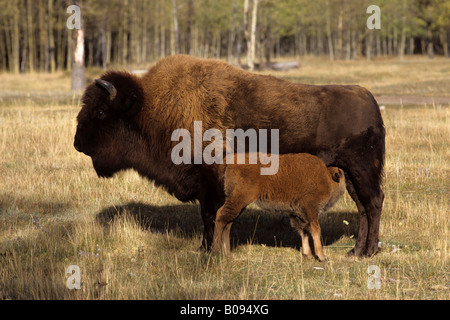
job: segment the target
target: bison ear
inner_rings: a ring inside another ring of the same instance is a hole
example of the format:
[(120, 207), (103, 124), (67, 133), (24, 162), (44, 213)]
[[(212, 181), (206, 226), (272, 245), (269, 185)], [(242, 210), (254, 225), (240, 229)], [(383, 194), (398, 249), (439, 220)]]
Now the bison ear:
[(127, 94), (123, 99), (120, 104), (119, 109), (128, 116), (130, 117), (136, 115), (140, 110), (142, 106), (143, 100), (142, 94), (138, 92), (134, 91), (132, 91)]
[(110, 104), (111, 108), (123, 115), (131, 117), (137, 114), (142, 107), (144, 100), (144, 93), (137, 77), (127, 72), (111, 71), (104, 74), (100, 79), (96, 79), (95, 82), (96, 86), (101, 88), (109, 93)]

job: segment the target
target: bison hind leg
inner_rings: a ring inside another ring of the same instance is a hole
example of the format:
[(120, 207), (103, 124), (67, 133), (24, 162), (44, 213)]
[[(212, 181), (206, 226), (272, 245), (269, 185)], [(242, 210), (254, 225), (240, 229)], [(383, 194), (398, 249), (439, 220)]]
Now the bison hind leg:
[(382, 183), (384, 159), (385, 147), (385, 138), (384, 129), (376, 131), (372, 127), (366, 132), (347, 141), (341, 150), (338, 159), (338, 166), (344, 169), (347, 179), (346, 184), (348, 192), (357, 205), (360, 218), (358, 236), (355, 246), (348, 254), (360, 257), (368, 257), (372, 256), (378, 252), (378, 247), (379, 227), (382, 207), (384, 199), (384, 194), (381, 188)]

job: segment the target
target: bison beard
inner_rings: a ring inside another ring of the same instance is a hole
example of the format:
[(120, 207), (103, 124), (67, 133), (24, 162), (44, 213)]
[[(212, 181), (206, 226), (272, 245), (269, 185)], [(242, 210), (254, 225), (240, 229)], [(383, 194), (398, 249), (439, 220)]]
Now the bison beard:
[(203, 248), (209, 249), (212, 243), (216, 211), (224, 204), (224, 193), (222, 181), (224, 165), (188, 164), (174, 165), (171, 160), (171, 151), (176, 142), (171, 142), (171, 135), (174, 130), (182, 128), (190, 130), (192, 137), (194, 121), (202, 121), (204, 131), (213, 128), (220, 130), (225, 137), (225, 129), (279, 129), (279, 153), (311, 153), (321, 158), (327, 166), (334, 166), (343, 169), (347, 178), (347, 190), (357, 205), (360, 218), (358, 236), (355, 247), (348, 253), (358, 256), (370, 256), (377, 253), (380, 217), (384, 196), (381, 187), (385, 148), (385, 131), (378, 105), (369, 91), (358, 86), (317, 86), (296, 84), (269, 76), (253, 74), (219, 61), (205, 60), (183, 55), (177, 55), (162, 60), (141, 77), (124, 72), (107, 72), (98, 80), (87, 87), (82, 99), (83, 105), (78, 117), (78, 125), (74, 145), (76, 149), (92, 157), (95, 169), (99, 175), (108, 177), (120, 170), (133, 168), (141, 175), (152, 180), (182, 201), (199, 201), (204, 227)]

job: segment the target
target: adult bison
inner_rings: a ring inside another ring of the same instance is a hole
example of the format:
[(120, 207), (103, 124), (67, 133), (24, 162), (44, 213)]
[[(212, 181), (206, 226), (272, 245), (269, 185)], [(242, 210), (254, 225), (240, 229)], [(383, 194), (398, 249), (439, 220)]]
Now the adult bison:
[(347, 177), (347, 190), (357, 205), (360, 216), (358, 236), (355, 247), (348, 253), (358, 256), (372, 256), (378, 249), (379, 225), (384, 194), (381, 189), (381, 183), (385, 149), (385, 130), (377, 102), (368, 90), (358, 86), (343, 86), (337, 85), (317, 86), (293, 83), (270, 76), (253, 74), (219, 61), (205, 60), (183, 55), (176, 55), (160, 61), (141, 77), (125, 72), (109, 71), (87, 87), (82, 98), (82, 108), (78, 116), (78, 125), (74, 143), (74, 147), (92, 158), (94, 168), (100, 177), (111, 177), (115, 172), (131, 168), (160, 185), (181, 201), (192, 201), (199, 200), (204, 227), (202, 247), (210, 248), (213, 238), (215, 215), (224, 202), (224, 193), (222, 180), (223, 166), (215, 164), (173, 164), (170, 151), (178, 142), (171, 141), (172, 131), (183, 128), (193, 131), (193, 121), (202, 121), (203, 131), (214, 127), (224, 133), (226, 129), (279, 129), (279, 153), (309, 153), (317, 155), (329, 166), (335, 166), (343, 169)]

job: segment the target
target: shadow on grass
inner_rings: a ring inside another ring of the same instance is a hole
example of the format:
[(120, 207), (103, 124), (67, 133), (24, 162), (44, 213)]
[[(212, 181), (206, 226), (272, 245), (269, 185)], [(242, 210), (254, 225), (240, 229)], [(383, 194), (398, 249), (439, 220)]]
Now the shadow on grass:
[[(156, 206), (140, 203), (131, 203), (118, 207), (108, 207), (97, 214), (97, 218), (100, 223), (106, 226), (116, 219), (127, 215), (133, 217), (140, 225), (144, 229), (160, 233), (171, 232), (181, 237), (192, 238), (201, 236), (203, 232), (203, 224), (201, 219), (199, 206), (194, 204), (185, 204), (165, 206)], [(232, 226), (231, 233), (232, 247), (249, 243), (271, 246), (300, 248), (300, 237), (290, 225), (289, 218), (286, 214), (275, 213), (251, 208), (247, 208)], [(356, 235), (358, 227), (358, 215), (354, 212), (336, 212), (330, 211), (318, 217), (322, 232), (323, 245), (330, 245), (345, 235)], [(344, 219), (349, 225), (343, 223)]]

